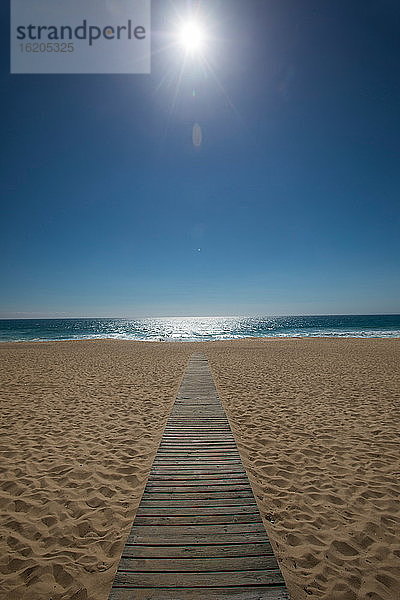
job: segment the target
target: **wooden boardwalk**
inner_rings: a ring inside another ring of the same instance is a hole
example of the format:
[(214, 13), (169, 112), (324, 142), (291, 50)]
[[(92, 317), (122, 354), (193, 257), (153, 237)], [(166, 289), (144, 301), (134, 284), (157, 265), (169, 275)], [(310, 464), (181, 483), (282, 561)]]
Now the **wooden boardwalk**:
[(190, 360), (160, 445), (131, 531), (122, 555), (108, 600), (204, 600), (233, 598), (237, 600), (283, 600), (289, 597), (270, 544), (232, 433), (213, 381), (206, 357), (202, 354), (194, 354)]

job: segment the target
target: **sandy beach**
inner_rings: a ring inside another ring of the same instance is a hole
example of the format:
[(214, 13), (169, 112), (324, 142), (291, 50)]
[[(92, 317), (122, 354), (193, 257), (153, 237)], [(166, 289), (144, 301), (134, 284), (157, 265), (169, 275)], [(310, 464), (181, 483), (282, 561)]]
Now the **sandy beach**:
[(263, 339), (226, 342), (182, 343), (159, 343), (111, 341), (8, 343), (0, 344), (1, 380), (0, 600), (107, 600), (109, 589), (172, 404), (190, 354), (199, 348), (208, 356), (217, 387), (232, 426), (242, 458), (251, 479), (268, 532), (275, 543), (278, 558), (293, 600), (309, 598), (329, 600), (398, 600), (400, 596), (400, 461), (399, 444), (400, 372), (400, 339)]

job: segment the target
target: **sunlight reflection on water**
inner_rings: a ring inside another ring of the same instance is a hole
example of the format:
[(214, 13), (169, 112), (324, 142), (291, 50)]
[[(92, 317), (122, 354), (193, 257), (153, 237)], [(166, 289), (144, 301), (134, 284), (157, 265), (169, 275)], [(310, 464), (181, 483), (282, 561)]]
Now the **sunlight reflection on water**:
[(250, 337), (314, 337), (318, 336), (331, 337), (400, 337), (400, 315), (384, 315), (354, 316), (304, 316), (272, 317), (186, 317), (160, 318), (126, 319), (36, 319), (0, 320), (0, 341), (23, 341), (85, 339), (114, 339), (160, 341), (200, 341), (234, 339)]

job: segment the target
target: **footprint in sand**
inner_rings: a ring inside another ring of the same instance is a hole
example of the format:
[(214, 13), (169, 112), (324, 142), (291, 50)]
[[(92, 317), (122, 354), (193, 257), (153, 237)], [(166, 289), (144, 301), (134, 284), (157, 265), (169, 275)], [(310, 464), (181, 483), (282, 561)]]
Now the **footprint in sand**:
[(320, 561), (317, 557), (310, 553), (308, 553), (303, 556), (302, 557), (297, 559), (297, 564), (301, 567), (307, 569), (311, 569), (313, 568), (320, 563)]
[(332, 542), (330, 546), (330, 550), (331, 549), (336, 553), (345, 557), (350, 557), (355, 556), (358, 554), (358, 550), (357, 550), (352, 546), (343, 541), (339, 541), (335, 540), (337, 541)]
[(73, 578), (61, 565), (57, 564), (53, 566), (53, 576), (57, 584), (58, 584), (64, 588), (68, 587), (73, 582)]
[(301, 538), (300, 538), (294, 534), (288, 534), (286, 538), (287, 542), (290, 546), (298, 546), (302, 544), (302, 542)]
[(395, 579), (384, 573), (380, 573), (375, 576), (376, 580), (382, 584), (391, 591), (396, 592), (398, 592), (398, 579)]
[(92, 508), (97, 508), (104, 505), (104, 500), (96, 496), (94, 496), (86, 500), (86, 504)]
[(343, 583), (338, 583), (333, 586), (332, 591), (332, 598), (335, 598), (335, 600), (358, 600), (357, 595), (347, 584)]

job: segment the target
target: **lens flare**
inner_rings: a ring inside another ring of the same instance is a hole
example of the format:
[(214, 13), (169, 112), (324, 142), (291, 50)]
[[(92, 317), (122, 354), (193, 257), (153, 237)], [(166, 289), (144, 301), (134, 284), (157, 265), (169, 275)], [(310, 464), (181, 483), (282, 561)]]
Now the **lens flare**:
[(203, 49), (205, 40), (205, 34), (203, 29), (200, 23), (193, 21), (189, 21), (182, 24), (178, 33), (178, 40), (180, 45), (189, 53), (195, 53), (199, 52)]
[(196, 147), (200, 147), (202, 143), (202, 131), (200, 125), (196, 122), (193, 126), (192, 133), (192, 137), (193, 145)]

